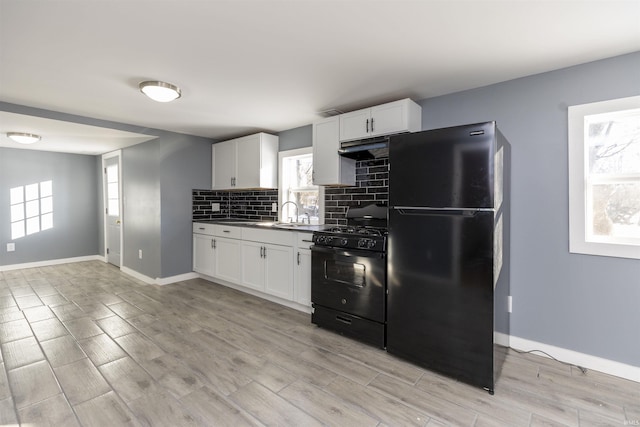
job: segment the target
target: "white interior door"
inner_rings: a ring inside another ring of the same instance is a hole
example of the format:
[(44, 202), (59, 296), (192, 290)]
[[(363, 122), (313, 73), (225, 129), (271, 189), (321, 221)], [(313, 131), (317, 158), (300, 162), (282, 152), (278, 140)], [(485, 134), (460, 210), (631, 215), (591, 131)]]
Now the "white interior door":
[(104, 200), (105, 210), (105, 250), (107, 262), (119, 266), (121, 265), (121, 193), (120, 177), (121, 175), (120, 166), (120, 155), (115, 156), (103, 159), (104, 171)]

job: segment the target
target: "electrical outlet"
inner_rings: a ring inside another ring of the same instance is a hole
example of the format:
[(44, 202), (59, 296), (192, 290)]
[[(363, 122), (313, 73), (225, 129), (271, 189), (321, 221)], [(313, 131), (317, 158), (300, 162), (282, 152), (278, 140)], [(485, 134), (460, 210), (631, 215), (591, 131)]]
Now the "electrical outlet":
[(213, 203), (212, 201), (211, 208), (213, 212), (219, 212), (220, 210), (220, 203)]
[(508, 296), (508, 301), (507, 299), (508, 305), (508, 313), (512, 313), (513, 304), (512, 303), (512, 296)]
[(142, 251), (140, 248), (138, 252), (139, 259), (142, 259), (143, 255), (142, 257)]
[(11, 252), (15, 251), (15, 243), (7, 243), (7, 252)]
[(272, 203), (271, 210), (271, 212), (276, 212), (278, 211), (278, 207), (277, 203)]

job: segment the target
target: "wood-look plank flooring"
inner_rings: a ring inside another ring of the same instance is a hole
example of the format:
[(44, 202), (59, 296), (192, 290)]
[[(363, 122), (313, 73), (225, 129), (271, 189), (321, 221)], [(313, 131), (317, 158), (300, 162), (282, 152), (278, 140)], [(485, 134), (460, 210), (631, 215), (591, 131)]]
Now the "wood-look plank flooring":
[(11, 271), (0, 273), (0, 425), (50, 426), (312, 426), (319, 425), (342, 426), (619, 426), (640, 424), (640, 384), (592, 371), (584, 374), (579, 370), (539, 356), (509, 352), (493, 397), (484, 391), (419, 368), (381, 351), (314, 326), (308, 315), (198, 278), (162, 287), (140, 283), (110, 265), (97, 261)]

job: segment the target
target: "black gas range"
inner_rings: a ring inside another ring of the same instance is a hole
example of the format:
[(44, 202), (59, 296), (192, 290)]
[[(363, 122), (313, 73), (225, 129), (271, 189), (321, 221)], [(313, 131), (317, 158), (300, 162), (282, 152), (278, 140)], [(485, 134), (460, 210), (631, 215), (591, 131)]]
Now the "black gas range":
[(320, 231), (316, 231), (313, 235), (313, 243), (319, 246), (352, 249), (370, 250), (371, 251), (382, 252), (386, 251), (386, 245), (387, 229), (383, 228), (367, 226), (333, 226)]
[(387, 207), (379, 205), (369, 205), (364, 207), (348, 209), (346, 226), (331, 226), (313, 233), (311, 298), (313, 307), (311, 323), (380, 347), (385, 348), (386, 288)]

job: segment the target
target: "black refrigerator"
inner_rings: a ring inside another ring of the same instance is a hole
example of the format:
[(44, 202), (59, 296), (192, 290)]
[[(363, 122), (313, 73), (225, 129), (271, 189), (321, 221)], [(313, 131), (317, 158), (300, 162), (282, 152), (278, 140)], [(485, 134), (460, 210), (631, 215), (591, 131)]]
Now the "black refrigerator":
[(387, 326), (387, 351), (429, 369), (485, 389), (493, 394), (495, 381), (506, 352), (504, 345), (509, 333), (508, 303), (509, 287), (509, 145), (499, 132), (494, 121), (400, 135), (391, 138), (389, 145), (389, 224)]

